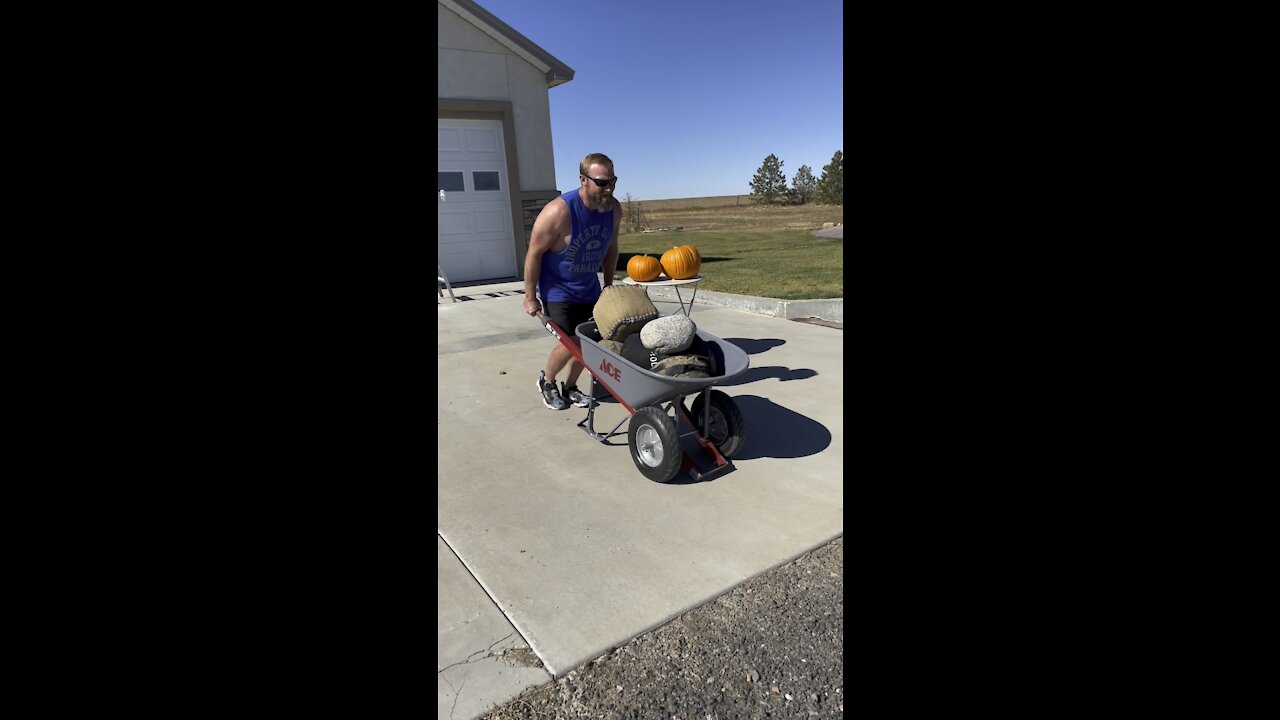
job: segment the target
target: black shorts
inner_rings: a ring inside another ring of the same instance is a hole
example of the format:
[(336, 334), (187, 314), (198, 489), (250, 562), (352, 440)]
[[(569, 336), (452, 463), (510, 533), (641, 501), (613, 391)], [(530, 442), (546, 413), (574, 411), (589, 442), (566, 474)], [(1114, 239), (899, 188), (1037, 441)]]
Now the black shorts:
[(594, 309), (594, 305), (563, 302), (542, 302), (544, 313), (561, 329), (571, 336), (576, 336), (576, 330), (578, 325), (591, 319)]

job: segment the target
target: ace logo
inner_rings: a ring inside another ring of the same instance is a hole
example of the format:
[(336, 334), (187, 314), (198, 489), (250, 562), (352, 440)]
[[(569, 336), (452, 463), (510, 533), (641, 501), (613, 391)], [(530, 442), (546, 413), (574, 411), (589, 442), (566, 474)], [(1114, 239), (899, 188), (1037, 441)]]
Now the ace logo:
[(620, 380), (620, 369), (611, 364), (608, 359), (603, 359), (599, 369), (603, 372), (616, 380)]

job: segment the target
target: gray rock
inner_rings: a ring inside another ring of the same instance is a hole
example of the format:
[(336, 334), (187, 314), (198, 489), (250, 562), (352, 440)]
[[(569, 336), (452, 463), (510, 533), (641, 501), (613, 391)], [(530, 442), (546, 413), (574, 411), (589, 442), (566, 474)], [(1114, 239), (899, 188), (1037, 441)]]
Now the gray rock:
[(674, 355), (689, 348), (696, 334), (696, 326), (691, 319), (680, 313), (651, 320), (640, 329), (640, 339), (645, 348), (667, 355)]

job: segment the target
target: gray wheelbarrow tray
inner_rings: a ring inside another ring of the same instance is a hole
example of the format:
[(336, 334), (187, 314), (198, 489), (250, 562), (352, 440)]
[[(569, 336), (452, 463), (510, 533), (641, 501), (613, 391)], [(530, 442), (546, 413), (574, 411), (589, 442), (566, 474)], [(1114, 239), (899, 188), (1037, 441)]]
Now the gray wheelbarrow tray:
[[(589, 396), (596, 399), (598, 384), (630, 414), (606, 434), (594, 429), (595, 401), (587, 409), (587, 417), (577, 425), (595, 440), (607, 445), (622, 445), (609, 439), (626, 433), (634, 464), (641, 473), (655, 482), (670, 483), (683, 467), (695, 481), (712, 479), (735, 469), (729, 458), (743, 445), (746, 427), (741, 413), (731, 397), (711, 387), (743, 373), (749, 366), (749, 356), (737, 346), (698, 328), (697, 335), (705, 344), (719, 374), (704, 378), (676, 377), (656, 374), (599, 344), (601, 337), (594, 320), (578, 325), (576, 338), (567, 334), (545, 315), (539, 316), (540, 323), (585, 367), (593, 380)], [(692, 411), (683, 404), (686, 396), (694, 396)], [(695, 442), (686, 449), (679, 440), (691, 437)], [(628, 431), (618, 430), (629, 421)]]

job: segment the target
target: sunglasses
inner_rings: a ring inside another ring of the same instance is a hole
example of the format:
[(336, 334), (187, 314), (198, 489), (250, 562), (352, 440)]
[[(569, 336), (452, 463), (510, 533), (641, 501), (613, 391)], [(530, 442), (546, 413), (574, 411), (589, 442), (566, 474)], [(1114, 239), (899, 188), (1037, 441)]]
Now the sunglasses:
[(606, 187), (616, 185), (619, 178), (615, 177), (610, 179), (599, 179), (593, 178), (588, 175), (583, 175), (588, 179), (593, 181), (597, 187)]

